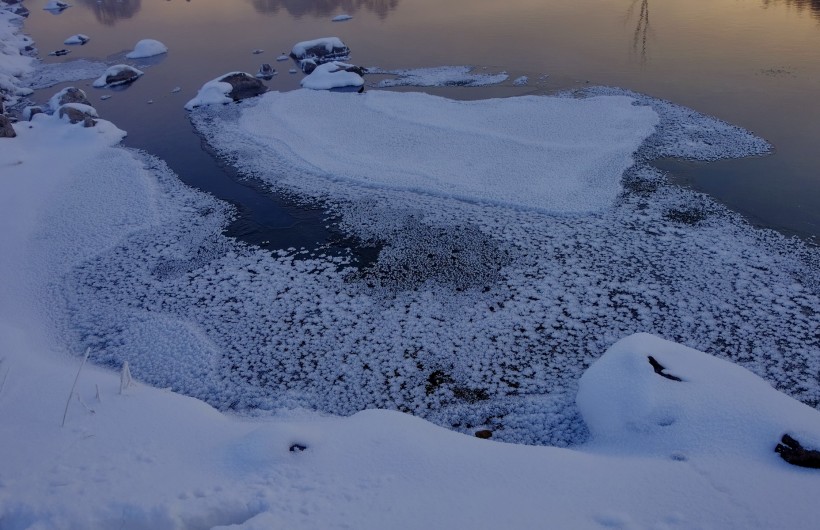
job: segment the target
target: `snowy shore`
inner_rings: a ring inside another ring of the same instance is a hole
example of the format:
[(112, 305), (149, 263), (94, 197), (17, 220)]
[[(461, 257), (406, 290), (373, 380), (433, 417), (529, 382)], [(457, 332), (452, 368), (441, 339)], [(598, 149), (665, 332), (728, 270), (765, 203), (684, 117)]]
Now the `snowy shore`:
[[(626, 194), (617, 174), (602, 173), (603, 195), (571, 194), (559, 203), (576, 208), (554, 219), (537, 208), (520, 179), (510, 196), (498, 201), (448, 174), (398, 174), (414, 181), (407, 187), (383, 160), (356, 168), (347, 157), (312, 158), (311, 146), (356, 153), (343, 144), (339, 98), (354, 98), (369, 126), (404, 139), (442, 115), (425, 116), (417, 99), (448, 110), (459, 104), (412, 95), (393, 105), (394, 94), (270, 94), (250, 103), (197, 112), (194, 120), (211, 127), (208, 141), (275, 186), (310, 197), (334, 200), (345, 224), (360, 236), (389, 242), (376, 276), (360, 278), (347, 259), (268, 254), (227, 239), (220, 233), (232, 212), (226, 204), (182, 185), (160, 160), (117, 145), (125, 132), (103, 119), (89, 129), (44, 113), (14, 125), (18, 137), (0, 140), (0, 481), (0, 528), (234, 528), (806, 528), (816, 527), (818, 471), (789, 466), (773, 450), (786, 432), (820, 449), (820, 413), (770, 387), (772, 382), (807, 402), (817, 399), (817, 299), (810, 274), (782, 238), (761, 235), (701, 197), (692, 210), (691, 195), (660, 187), (639, 157), (688, 147), (701, 155), (767, 148), (764, 142), (705, 118), (684, 123), (697, 137), (676, 136), (676, 109), (658, 104), (633, 108), (626, 94), (601, 92), (588, 105), (604, 105), (612, 118), (609, 133), (623, 140), (616, 152), (605, 153), (606, 137), (588, 146), (604, 160), (617, 160), (646, 194)], [(588, 440), (572, 449), (505, 444), (455, 433), (399, 411), (367, 410), (345, 417), (300, 410), (299, 405), (351, 414), (375, 406), (422, 410), (441, 405), (440, 423), (502, 413), (509, 438), (570, 441)], [(408, 286), (414, 254), (455, 242), (464, 258), (455, 280), (444, 271)], [(459, 131), (439, 124), (450, 137), (491, 142), (470, 122), (493, 113), (477, 102), (461, 115)], [(301, 100), (300, 120), (258, 123), (253, 113), (285, 101)], [(703, 345), (756, 370), (767, 382), (735, 364), (635, 331), (647, 330)], [(117, 372), (86, 363), (72, 387), (86, 345), (96, 361), (118, 369), (127, 359), (140, 383), (123, 389)], [(198, 400), (163, 389), (167, 386), (225, 409), (280, 409), (276, 415), (253, 419), (227, 415)], [(503, 394), (509, 380), (519, 385), (498, 402), (462, 400), (485, 388)], [(585, 104), (540, 101), (576, 118)], [(537, 99), (508, 102), (526, 116), (542, 109)], [(406, 358), (401, 351), (421, 341), (434, 350)], [(379, 375), (397, 373), (386, 385), (357, 362), (359, 356)], [(506, 132), (505, 145), (522, 146), (527, 135)], [(660, 376), (649, 361), (650, 355), (681, 382)], [(259, 170), (285, 162), (292, 176)], [(16, 27), (0, 21), (0, 34), (19, 38)], [(672, 210), (698, 218), (691, 224), (675, 221)], [(20, 69), (4, 71), (23, 91)], [(428, 394), (426, 386), (435, 368), (443, 374)], [(405, 146), (394, 145), (389, 157), (408, 156)]]

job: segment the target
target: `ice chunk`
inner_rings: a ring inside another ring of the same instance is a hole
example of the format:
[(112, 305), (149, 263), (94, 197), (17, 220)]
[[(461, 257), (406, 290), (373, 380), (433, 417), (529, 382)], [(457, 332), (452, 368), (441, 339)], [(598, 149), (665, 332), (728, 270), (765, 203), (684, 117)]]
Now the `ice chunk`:
[(134, 50), (126, 55), (126, 57), (132, 59), (145, 58), (167, 53), (168, 49), (162, 42), (152, 39), (143, 39), (136, 43)]
[(64, 44), (69, 45), (83, 45), (90, 41), (90, 37), (86, 35), (82, 34), (76, 34), (64, 40)]
[(332, 18), (333, 23), (334, 22), (340, 22), (350, 20), (353, 18), (351, 15), (345, 14), (341, 14)]

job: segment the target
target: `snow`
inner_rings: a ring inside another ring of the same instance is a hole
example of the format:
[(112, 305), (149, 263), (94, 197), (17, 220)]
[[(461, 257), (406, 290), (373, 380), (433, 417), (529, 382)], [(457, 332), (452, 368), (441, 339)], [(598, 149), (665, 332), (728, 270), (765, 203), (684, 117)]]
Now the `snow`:
[(364, 80), (359, 74), (344, 70), (354, 65), (335, 61), (331, 61), (317, 66), (311, 74), (302, 79), (300, 83), (302, 87), (314, 90), (329, 90), (333, 88), (348, 87), (360, 87), (364, 85)]
[(31, 39), (22, 34), (21, 27), (23, 18), (4, 8), (6, 4), (0, 1), (0, 89), (10, 97), (12, 105), (22, 96), (30, 95), (33, 91), (26, 87), (22, 79), (25, 75), (29, 75), (34, 71), (35, 59), (25, 54), (25, 48), (33, 43)]
[(332, 52), (334, 48), (346, 48), (346, 45), (337, 37), (326, 37), (322, 38), (299, 42), (294, 45), (291, 51), (292, 55), (298, 58), (303, 58), (309, 49), (320, 46), (324, 47), (328, 53)]
[(87, 35), (81, 34), (77, 34), (67, 38), (64, 42), (64, 44), (69, 45), (83, 45), (87, 43), (90, 39)]
[[(817, 253), (796, 241), (755, 229), (701, 194), (668, 185), (645, 161), (669, 154), (709, 159), (766, 153), (770, 146), (750, 133), (678, 106), (616, 89), (591, 89), (585, 102), (512, 101), (509, 110), (576, 110), (580, 129), (600, 119), (583, 115), (586, 108), (622, 114), (611, 126), (640, 144), (620, 182), (618, 200), (593, 214), (552, 215), (538, 209), (457, 198), (425, 189), (406, 190), (328, 172), (289, 152), (288, 136), (305, 126), (287, 123), (281, 140), (248, 116), (288, 100), (276, 93), (240, 105), (204, 107), (190, 116), (216, 150), (275, 188), (329, 204), (344, 234), (383, 245), (370, 269), (357, 268), (354, 258), (295, 250), (270, 253), (223, 236), (233, 210), (213, 197), (184, 186), (159, 159), (117, 146), (125, 133), (103, 119), (90, 129), (41, 114), (14, 126), (18, 137), (0, 140), (0, 449), (0, 460), (0, 526), (4, 528), (539, 528), (663, 528), (814, 529), (820, 512), (816, 502), (818, 471), (788, 466), (772, 449), (786, 431), (811, 448), (820, 448), (819, 412), (775, 391), (770, 384), (807, 403), (820, 403)], [(304, 142), (316, 142), (316, 161), (334, 129), (339, 146), (368, 126), (379, 126), (384, 137), (432, 124), (456, 139), (475, 133), (479, 122), (496, 134), (493, 150), (500, 155), (512, 136), (496, 132), (507, 117), (495, 100), (465, 106), (445, 100), (297, 91), (293, 101), (317, 103), (301, 117), (318, 124)], [(407, 410), (463, 432), (491, 426), (494, 440), (571, 443), (575, 448), (532, 447), (475, 439), (393, 410), (363, 410), (375, 407)], [(202, 402), (146, 383), (204, 398), (221, 409), (254, 413), (257, 418), (224, 415)], [(339, 96), (355, 118), (341, 127), (342, 112), (320, 102)], [(122, 391), (117, 371), (127, 362), (138, 384)], [(82, 367), (73, 397), (69, 394), (86, 347), (97, 364)], [(648, 362), (650, 354), (681, 382), (660, 377)], [(647, 330), (714, 354), (710, 355), (636, 331)], [(398, 173), (408, 164), (387, 160), (381, 168)], [(640, 141), (628, 122), (648, 129)], [(351, 416), (341, 417), (306, 411), (299, 406)], [(481, 160), (470, 155), (459, 170)], [(735, 360), (756, 374), (714, 356)], [(68, 397), (66, 426), (59, 426)]]
[(289, 60), (290, 59), (287, 55), (283, 54), (276, 58), (276, 60), (280, 62)]
[(109, 67), (106, 63), (84, 59), (78, 59), (71, 61), (58, 63), (40, 64), (34, 72), (26, 76), (24, 80), (29, 86), (35, 89), (47, 88), (60, 83), (77, 81), (97, 78), (100, 71)]
[(513, 81), (513, 85), (516, 86), (525, 86), (528, 84), (529, 80), (528, 76), (520, 76)]
[(145, 58), (167, 53), (168, 49), (162, 42), (152, 39), (144, 39), (137, 42), (133, 51), (130, 52), (125, 56), (130, 59)]
[[(300, 166), (309, 163), (315, 174), (337, 176), (364, 185), (417, 191), (428, 194), (563, 213), (582, 213), (598, 211), (611, 205), (620, 191), (620, 176), (632, 163), (631, 155), (653, 131), (658, 117), (648, 107), (634, 107), (630, 98), (608, 97), (577, 100), (562, 98), (531, 97), (461, 102), (424, 94), (404, 94), (378, 91), (362, 95), (298, 91), (268, 95), (238, 125), (243, 132), (253, 132), (261, 140), (281, 145), (287, 166)], [(317, 67), (320, 77), (313, 82), (313, 74), (303, 79), (303, 87), (326, 88), (348, 82), (343, 75), (338, 84), (328, 72), (336, 66)], [(356, 136), (348, 133), (352, 123), (358, 124)]]
[(113, 86), (117, 84), (124, 84), (124, 82), (115, 83), (111, 85), (108, 84), (107, 80), (109, 76), (113, 76), (118, 74), (121, 72), (129, 70), (133, 70), (134, 74), (138, 77), (144, 75), (144, 72), (124, 64), (118, 64), (110, 67), (97, 79), (91, 85), (97, 88), (100, 88), (108, 86)]
[(334, 22), (340, 22), (350, 20), (353, 18), (351, 15), (345, 14), (338, 14), (340, 15), (334, 16), (331, 20)]
[(473, 73), (473, 66), (442, 66), (440, 67), (409, 69), (387, 70), (376, 68), (368, 68), (369, 73), (378, 74), (394, 75), (398, 78), (383, 80), (377, 85), (381, 88), (400, 86), (432, 87), (437, 86), (459, 86), (476, 87), (500, 84), (508, 79), (509, 75), (505, 73), (491, 74)]

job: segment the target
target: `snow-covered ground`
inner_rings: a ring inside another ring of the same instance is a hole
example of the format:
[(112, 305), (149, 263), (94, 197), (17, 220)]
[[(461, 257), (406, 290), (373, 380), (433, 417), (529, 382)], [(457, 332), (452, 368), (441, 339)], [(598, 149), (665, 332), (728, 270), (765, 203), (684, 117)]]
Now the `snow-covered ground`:
[[(468, 197), (441, 192), (442, 176), (401, 187), (403, 161), (363, 168), (364, 176), (319, 155), (318, 149), (356, 150), (357, 134), (345, 134), (344, 113), (321, 98), (352, 98), (367, 123), (400, 146), (384, 156), (406, 155), (400, 144), (419, 141), (419, 130), (441, 129), (456, 145), (495, 138), (502, 146), (522, 143), (491, 102), (468, 105), (424, 99), (440, 113), (424, 113), (411, 94), (336, 94), (303, 90), (290, 97), (303, 102), (268, 125), (253, 120), (254, 113), (278, 104), (287, 95), (274, 93), (241, 104), (194, 110), (193, 118), (204, 135), (242, 170), (305, 200), (324, 200), (348, 234), (384, 247), (369, 268), (358, 267), (352, 258), (287, 252), (272, 255), (224, 237), (221, 231), (232, 215), (230, 206), (182, 185), (160, 160), (116, 146), (124, 133), (103, 119), (90, 129), (44, 114), (14, 125), (19, 137), (0, 140), (0, 500), (0, 528), (544, 528), (816, 528), (818, 471), (791, 467), (773, 449), (785, 432), (812, 448), (820, 448), (820, 414), (770, 387), (770, 383), (814, 407), (819, 402), (817, 252), (770, 232), (756, 230), (703, 196), (668, 185), (645, 161), (668, 154), (706, 159), (766, 152), (768, 144), (748, 133), (678, 106), (603, 87), (589, 92), (590, 101), (523, 99), (508, 104), (523, 115), (553, 106), (584, 120), (584, 108), (602, 104), (626, 169), (612, 204), (556, 216), (521, 200), (489, 201), (473, 186)], [(574, 449), (503, 444), (456, 433), (399, 412), (371, 408), (401, 409), (468, 433), (488, 426), (494, 439), (575, 445)], [(497, 151), (467, 152), (452, 170), (467, 177), (494, 162)], [(94, 360), (116, 370), (127, 360), (139, 384), (122, 389), (118, 374), (86, 363), (73, 386), (86, 347)], [(647, 335), (635, 331), (649, 331), (736, 361), (768, 380), (717, 358)], [(256, 414), (257, 418), (229, 416), (164, 387), (206, 400), (220, 409)], [(533, 141), (557, 134), (542, 150), (561, 151), (560, 133), (537, 129)], [(419, 163), (450, 163), (429, 149), (419, 154)], [(662, 365), (675, 381), (654, 372), (650, 356)], [(498, 171), (516, 190), (523, 185), (501, 167)], [(300, 406), (353, 416), (324, 416)], [(309, 131), (290, 112), (318, 125)], [(571, 136), (566, 120), (551, 124)]]

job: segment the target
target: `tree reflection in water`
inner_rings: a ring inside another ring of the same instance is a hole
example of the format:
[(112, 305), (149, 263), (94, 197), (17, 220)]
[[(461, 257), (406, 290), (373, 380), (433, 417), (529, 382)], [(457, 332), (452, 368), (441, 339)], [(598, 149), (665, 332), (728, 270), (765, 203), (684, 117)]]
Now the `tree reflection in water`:
[(257, 11), (264, 13), (276, 13), (283, 9), (293, 16), (297, 18), (307, 15), (318, 17), (326, 17), (338, 11), (343, 11), (350, 15), (363, 8), (374, 13), (380, 18), (385, 19), (389, 13), (397, 7), (399, 0), (250, 0)]
[(648, 0), (632, 0), (627, 12), (626, 19), (628, 21), (632, 20), (636, 10), (639, 7), (636, 23), (632, 38), (632, 52), (639, 55), (641, 64), (645, 64), (647, 60), (647, 45), (649, 33), (649, 17)]
[(784, 3), (790, 7), (796, 7), (798, 11), (803, 12), (801, 11), (808, 10), (814, 16), (820, 19), (820, 0), (763, 0), (764, 7), (768, 7), (770, 5)]
[(79, 2), (87, 8), (93, 11), (97, 20), (102, 24), (112, 26), (120, 19), (126, 19), (135, 15), (141, 8), (141, 0), (79, 0)]

